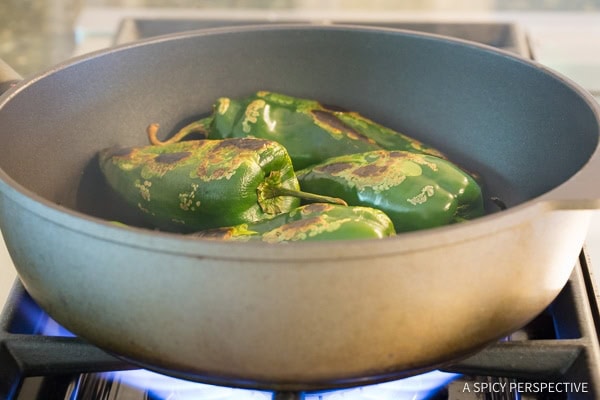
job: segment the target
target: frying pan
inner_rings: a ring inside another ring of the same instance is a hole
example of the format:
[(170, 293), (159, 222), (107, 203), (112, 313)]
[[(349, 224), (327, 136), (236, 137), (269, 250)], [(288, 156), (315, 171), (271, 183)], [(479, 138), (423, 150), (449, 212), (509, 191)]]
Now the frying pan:
[[(0, 104), (0, 226), (18, 274), (28, 292), (59, 323), (99, 347), (147, 368), (192, 380), (246, 387), (303, 390), (389, 380), (432, 369), (466, 356), (526, 324), (552, 302), (566, 282), (582, 247), (592, 211), (600, 207), (599, 162), (599, 109), (593, 98), (567, 79), (531, 61), (481, 45), (435, 35), (370, 27), (288, 25), (226, 28), (171, 35), (111, 49), (71, 60), (18, 84), (2, 96)], [(146, 144), (145, 129), (150, 122), (160, 122), (165, 137), (182, 125), (209, 112), (216, 97), (243, 97), (261, 88), (307, 98), (353, 110), (441, 149), (453, 160), (481, 175), (487, 197), (500, 197), (509, 207), (502, 212), (490, 207), (486, 216), (456, 225), (402, 234), (386, 239), (276, 245), (211, 241), (154, 231), (143, 226), (121, 227), (107, 222), (122, 210), (105, 187), (94, 158), (102, 147)]]

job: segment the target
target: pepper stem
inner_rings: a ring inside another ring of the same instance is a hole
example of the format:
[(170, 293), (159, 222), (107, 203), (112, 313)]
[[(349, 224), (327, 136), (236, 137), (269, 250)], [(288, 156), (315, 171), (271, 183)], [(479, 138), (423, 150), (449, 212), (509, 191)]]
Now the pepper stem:
[(214, 117), (210, 116), (193, 122), (185, 126), (181, 129), (172, 137), (164, 141), (157, 138), (157, 133), (159, 129), (159, 123), (154, 123), (150, 124), (147, 129), (147, 133), (150, 143), (154, 145), (165, 145), (182, 141), (184, 138), (193, 133), (202, 133), (205, 137), (208, 136), (208, 129)]
[(281, 196), (290, 196), (299, 198), (308, 201), (312, 202), (316, 202), (331, 203), (345, 206), (349, 206), (344, 200), (339, 198), (315, 194), (298, 190), (290, 189), (282, 187), (270, 187), (269, 190), (269, 194), (268, 198), (271, 198)]

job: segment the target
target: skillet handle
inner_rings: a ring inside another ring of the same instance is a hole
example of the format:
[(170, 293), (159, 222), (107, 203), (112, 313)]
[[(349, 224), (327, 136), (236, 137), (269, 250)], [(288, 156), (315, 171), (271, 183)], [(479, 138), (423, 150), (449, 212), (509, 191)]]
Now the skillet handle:
[(11, 67), (7, 63), (0, 59), (0, 95), (6, 91), (17, 84), (17, 83), (23, 79), (20, 74), (19, 74)]
[(588, 161), (577, 173), (564, 183), (554, 189), (543, 195), (540, 199), (545, 200), (555, 209), (584, 210), (600, 210), (600, 145)]

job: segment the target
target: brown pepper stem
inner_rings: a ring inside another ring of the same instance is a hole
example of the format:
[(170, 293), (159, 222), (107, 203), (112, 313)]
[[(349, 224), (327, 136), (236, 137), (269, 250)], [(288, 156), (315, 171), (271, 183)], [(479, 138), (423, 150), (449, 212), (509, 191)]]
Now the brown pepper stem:
[(158, 123), (152, 123), (147, 128), (148, 139), (152, 145), (165, 145), (182, 141), (184, 138), (193, 133), (200, 133), (207, 137), (208, 135), (208, 129), (212, 120), (212, 116), (211, 116), (191, 123), (185, 126), (169, 139), (162, 141), (156, 137), (160, 126)]

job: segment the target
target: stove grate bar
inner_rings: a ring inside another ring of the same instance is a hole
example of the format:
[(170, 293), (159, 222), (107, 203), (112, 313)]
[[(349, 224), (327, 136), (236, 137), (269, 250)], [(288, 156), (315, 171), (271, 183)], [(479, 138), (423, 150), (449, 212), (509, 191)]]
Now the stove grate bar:
[(0, 399), (11, 399), (19, 390), (26, 377), (47, 376), (62, 376), (70, 374), (78, 374), (88, 372), (98, 372), (132, 369), (135, 368), (78, 338), (66, 337), (49, 337), (36, 335), (10, 334), (3, 332), (4, 337), (0, 344)]
[(18, 334), (4, 340), (2, 351), (6, 351), (24, 376), (58, 375), (135, 369), (139, 368), (131, 365), (76, 337), (53, 337), (25, 335)]
[(545, 340), (541, 341), (515, 342), (501, 342), (489, 346), (484, 350), (468, 358), (443, 369), (444, 371), (471, 375), (481, 375), (482, 370), (488, 376), (528, 379), (556, 379), (564, 377), (570, 369), (582, 355), (585, 349), (584, 345), (577, 340)]

